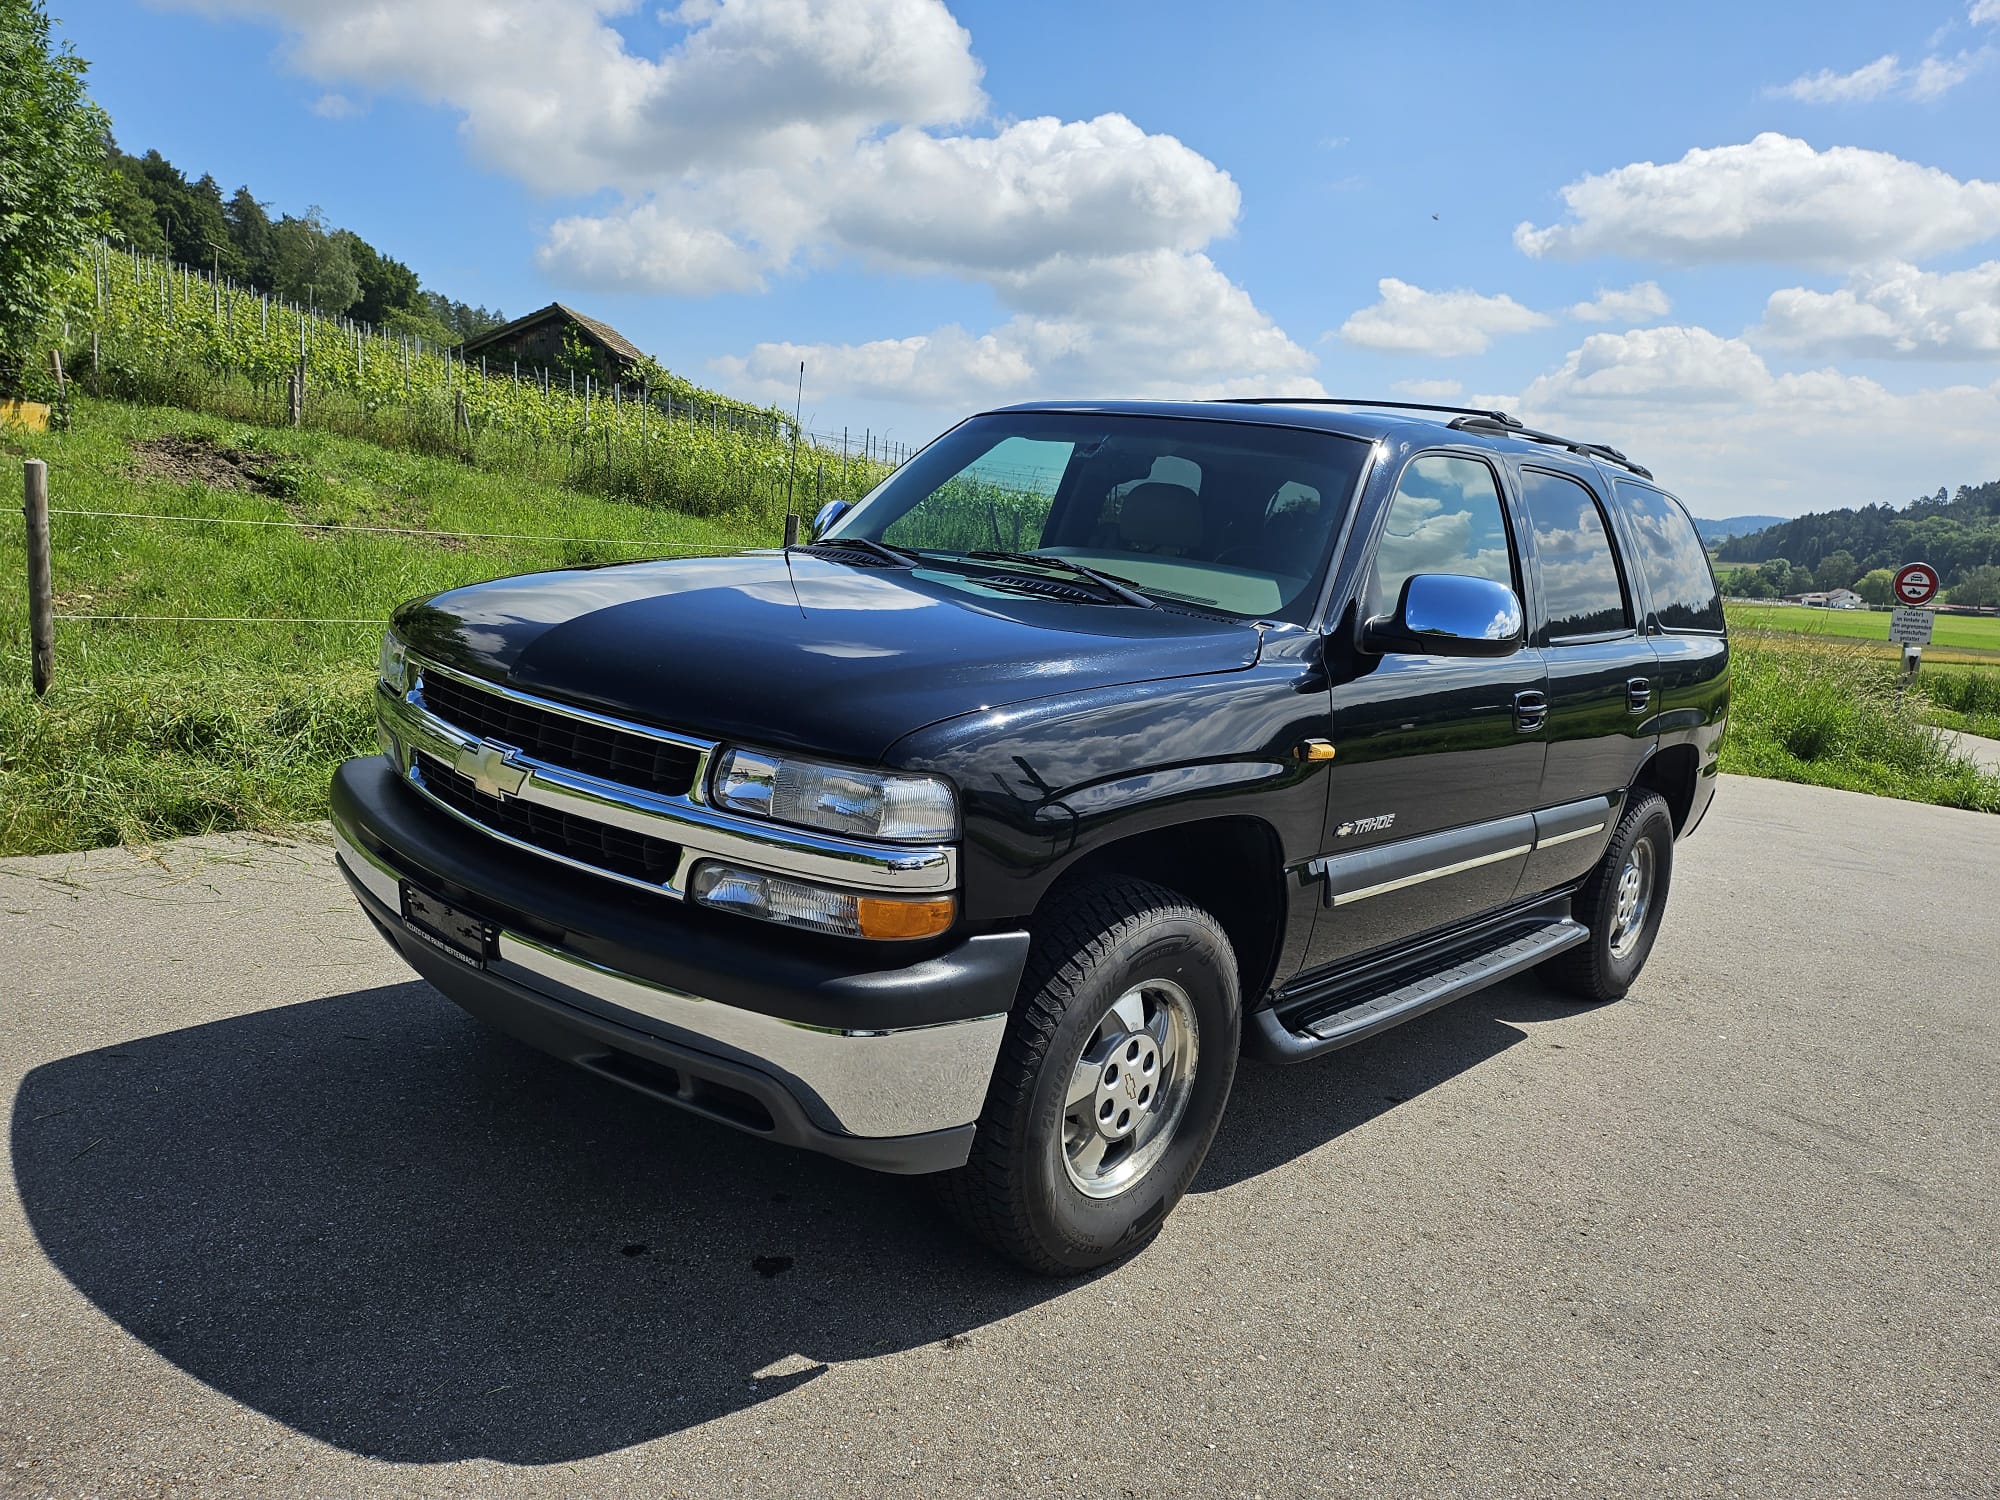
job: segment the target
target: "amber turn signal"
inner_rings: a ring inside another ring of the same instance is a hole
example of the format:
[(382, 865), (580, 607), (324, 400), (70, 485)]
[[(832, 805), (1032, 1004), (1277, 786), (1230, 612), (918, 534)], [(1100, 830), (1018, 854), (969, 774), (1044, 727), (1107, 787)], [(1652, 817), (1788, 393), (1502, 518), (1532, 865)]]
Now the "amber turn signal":
[(955, 917), (955, 902), (950, 898), (915, 901), (861, 896), (857, 903), (858, 926), (863, 937), (874, 939), (911, 939), (931, 936), (948, 930)]
[(1319, 762), (1332, 761), (1336, 756), (1336, 748), (1332, 743), (1324, 739), (1314, 738), (1302, 742), (1295, 751), (1296, 759), (1305, 762)]

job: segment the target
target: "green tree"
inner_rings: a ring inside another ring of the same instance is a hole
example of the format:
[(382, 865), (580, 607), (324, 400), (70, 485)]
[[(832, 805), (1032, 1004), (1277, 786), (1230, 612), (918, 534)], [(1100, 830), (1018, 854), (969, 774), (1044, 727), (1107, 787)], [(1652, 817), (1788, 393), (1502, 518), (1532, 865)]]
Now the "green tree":
[(224, 275), (239, 274), (219, 187), (210, 175), (192, 183), (157, 151), (149, 151), (136, 162), (136, 178), (154, 206), (155, 215), (168, 241), (168, 253), (174, 261), (192, 267), (207, 269), (219, 262)]
[(1793, 566), (1788, 560), (1781, 557), (1768, 560), (1761, 564), (1756, 571), (1756, 592), (1758, 597), (1780, 597), (1795, 591), (1792, 584)]
[(265, 206), (256, 199), (247, 185), (242, 185), (232, 195), (224, 209), (231, 239), (244, 268), (243, 276), (254, 285), (267, 290), (272, 284), (275, 259), (274, 229)]
[(1985, 565), (1972, 570), (1946, 594), (1946, 601), (1954, 605), (1982, 608), (2000, 606), (2000, 565)]
[(302, 219), (286, 215), (274, 229), (274, 292), (333, 316), (346, 312), (361, 295), (356, 268), (345, 246), (329, 232), (322, 211), (313, 205)]
[(87, 66), (67, 44), (55, 48), (42, 0), (0, 0), (0, 393), (28, 388), (27, 371), (44, 328), (60, 313), (81, 252), (104, 225), (100, 214), (109, 119), (87, 97), (83, 80)]
[(407, 265), (382, 254), (352, 231), (338, 230), (332, 237), (347, 253), (355, 268), (360, 291), (358, 300), (351, 310), (355, 317), (372, 324), (385, 324), (389, 311), (414, 307), (420, 291), (419, 277)]
[(1814, 583), (1819, 590), (1826, 591), (1851, 586), (1861, 572), (1858, 562), (1852, 553), (1843, 548), (1824, 557), (1814, 572)]
[(1891, 590), (1893, 583), (1893, 573), (1888, 568), (1877, 568), (1869, 571), (1853, 585), (1855, 589), (1868, 604), (1878, 607), (1886, 607), (1891, 601)]
[(108, 136), (104, 144), (109, 167), (103, 174), (103, 209), (106, 216), (108, 237), (115, 244), (148, 255), (165, 257), (169, 252), (169, 247), (143, 180), (137, 172), (137, 160), (121, 153)]
[(456, 332), (425, 312), (404, 308), (392, 308), (386, 313), (381, 326), (389, 332), (421, 338), (431, 345), (441, 347), (453, 345), (459, 341)]

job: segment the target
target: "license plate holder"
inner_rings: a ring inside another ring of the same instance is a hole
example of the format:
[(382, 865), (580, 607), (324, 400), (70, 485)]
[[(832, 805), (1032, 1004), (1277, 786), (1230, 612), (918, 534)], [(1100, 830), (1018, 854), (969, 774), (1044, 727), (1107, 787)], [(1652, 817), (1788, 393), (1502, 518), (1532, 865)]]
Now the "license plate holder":
[(490, 924), (407, 882), (400, 886), (402, 916), (408, 929), (435, 948), (470, 967), (483, 968), (492, 952), (496, 931)]

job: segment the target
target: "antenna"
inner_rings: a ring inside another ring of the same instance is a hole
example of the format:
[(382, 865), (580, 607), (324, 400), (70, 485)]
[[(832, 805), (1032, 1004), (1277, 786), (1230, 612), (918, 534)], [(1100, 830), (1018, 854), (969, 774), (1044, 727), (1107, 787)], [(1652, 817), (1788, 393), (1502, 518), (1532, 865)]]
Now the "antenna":
[(787, 510), (784, 529), (784, 546), (787, 550), (798, 543), (799, 521), (794, 502), (796, 484), (799, 438), (802, 419), (802, 400), (805, 363), (802, 359), (799, 368), (798, 386), (795, 401), (795, 417), (791, 448), (791, 461), (787, 489)]

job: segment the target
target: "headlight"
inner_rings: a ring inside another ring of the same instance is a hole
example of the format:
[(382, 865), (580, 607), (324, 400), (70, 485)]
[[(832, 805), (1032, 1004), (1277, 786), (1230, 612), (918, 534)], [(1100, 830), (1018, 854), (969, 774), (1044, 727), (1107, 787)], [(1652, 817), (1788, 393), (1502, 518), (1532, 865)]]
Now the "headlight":
[(711, 793), (715, 804), (769, 820), (851, 836), (907, 842), (933, 842), (955, 838), (958, 826), (955, 798), (949, 783), (933, 776), (857, 770), (733, 749), (719, 757)]
[(956, 912), (953, 898), (890, 898), (833, 889), (779, 875), (706, 860), (695, 867), (691, 881), (691, 894), (695, 903), (800, 929), (844, 936), (877, 939), (911, 939), (933, 936), (950, 928)]
[(408, 683), (407, 648), (393, 632), (385, 632), (380, 648), (378, 668), (381, 681), (399, 694), (406, 690)]

